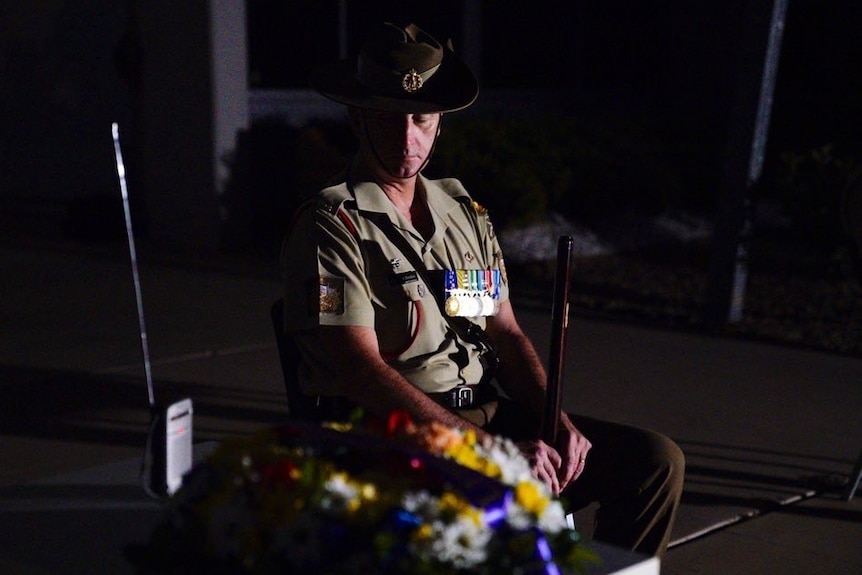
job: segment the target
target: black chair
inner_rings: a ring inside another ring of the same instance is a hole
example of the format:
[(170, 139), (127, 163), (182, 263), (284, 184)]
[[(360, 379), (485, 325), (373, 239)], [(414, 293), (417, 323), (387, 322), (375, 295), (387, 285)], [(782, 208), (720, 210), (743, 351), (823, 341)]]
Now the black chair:
[(293, 337), (284, 331), (284, 301), (282, 297), (273, 303), (270, 309), (270, 314), (278, 350), (284, 381), (289, 413), (293, 418), (317, 420), (317, 403), (314, 398), (303, 393), (300, 389), (298, 383), (298, 369), (301, 359), (300, 351)]
[(278, 350), (284, 381), (289, 413), (292, 418), (315, 421), (348, 421), (355, 407), (345, 399), (338, 397), (332, 397), (310, 396), (302, 392), (298, 383), (298, 370), (301, 359), (301, 354), (294, 337), (284, 331), (284, 299), (280, 298), (271, 305), (270, 314)]

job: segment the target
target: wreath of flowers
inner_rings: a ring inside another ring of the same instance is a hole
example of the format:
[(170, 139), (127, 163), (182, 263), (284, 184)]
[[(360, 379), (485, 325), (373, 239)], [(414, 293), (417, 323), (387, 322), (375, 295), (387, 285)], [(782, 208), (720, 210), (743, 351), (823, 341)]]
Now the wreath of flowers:
[(127, 554), (140, 573), (181, 574), (263, 574), (276, 573), (458, 575), (481, 575), (495, 573), (554, 574), (579, 572), (598, 558), (567, 525), (563, 505), (530, 472), (529, 464), (512, 441), (498, 436), (479, 443), (473, 431), (450, 428), (437, 423), (417, 425), (398, 413), (391, 415), (384, 429), (332, 424), (320, 426), (295, 422), (222, 443), (215, 452), (188, 474), (180, 491), (170, 500), (166, 514), (145, 545), (131, 546)]

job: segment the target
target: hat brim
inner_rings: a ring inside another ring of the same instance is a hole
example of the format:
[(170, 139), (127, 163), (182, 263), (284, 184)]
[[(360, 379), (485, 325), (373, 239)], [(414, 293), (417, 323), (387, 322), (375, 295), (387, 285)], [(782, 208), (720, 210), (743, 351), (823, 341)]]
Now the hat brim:
[(467, 66), (451, 51), (444, 49), (444, 56), (440, 68), (432, 77), (428, 79), (420, 90), (412, 94), (406, 93), (395, 96), (377, 94), (359, 82), (355, 75), (356, 65), (355, 60), (343, 60), (329, 67), (323, 68), (314, 73), (311, 78), (311, 87), (324, 96), (343, 104), (371, 110), (386, 111), (408, 114), (452, 112), (466, 108), (474, 102), (478, 94), (478, 85), (474, 76)]

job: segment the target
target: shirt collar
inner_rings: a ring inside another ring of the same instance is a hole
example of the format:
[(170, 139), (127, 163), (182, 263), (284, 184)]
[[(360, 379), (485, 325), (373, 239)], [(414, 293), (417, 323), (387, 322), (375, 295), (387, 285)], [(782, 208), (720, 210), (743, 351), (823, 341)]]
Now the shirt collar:
[[(378, 184), (370, 179), (357, 178), (349, 182), (358, 208), (363, 211), (370, 211), (384, 213), (393, 216), (397, 215), (397, 210)], [(459, 207), (459, 203), (454, 196), (445, 190), (435, 181), (427, 178), (420, 174), (417, 181), (417, 193), (424, 193), (428, 205), (433, 215), (443, 218), (451, 211)], [(467, 197), (462, 191), (459, 195)]]

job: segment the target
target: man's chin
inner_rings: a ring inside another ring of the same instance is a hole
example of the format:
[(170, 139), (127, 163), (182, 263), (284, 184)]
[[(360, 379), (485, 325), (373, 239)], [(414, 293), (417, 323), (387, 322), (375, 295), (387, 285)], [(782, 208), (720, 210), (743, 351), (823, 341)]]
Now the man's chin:
[(409, 165), (400, 165), (393, 168), (390, 172), (390, 174), (397, 178), (402, 179), (409, 179), (417, 175), (422, 165), (415, 165), (411, 164)]

